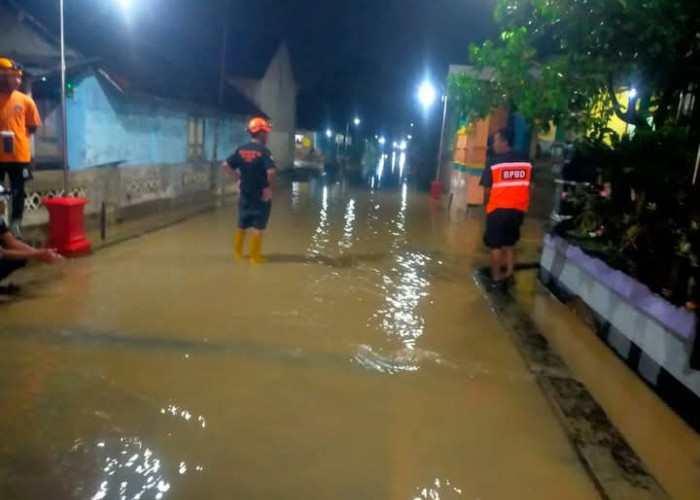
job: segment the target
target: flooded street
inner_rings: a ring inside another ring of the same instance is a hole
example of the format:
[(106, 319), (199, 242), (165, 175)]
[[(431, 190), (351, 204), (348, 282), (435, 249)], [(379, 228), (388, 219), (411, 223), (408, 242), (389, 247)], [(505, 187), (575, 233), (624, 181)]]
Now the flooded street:
[(481, 217), (451, 219), (422, 193), (399, 181), (386, 188), (373, 176), (371, 189), (315, 180), (291, 183), (278, 191), (263, 249), (269, 263), (259, 267), (232, 260), (236, 210), (232, 203), (217, 211), (110, 248), (42, 276), (34, 272), (25, 298), (1, 306), (0, 347), (0, 496), (5, 499), (231, 499), (508, 499), (599, 498), (534, 379), (471, 279), (472, 268), (485, 262), (481, 241)]

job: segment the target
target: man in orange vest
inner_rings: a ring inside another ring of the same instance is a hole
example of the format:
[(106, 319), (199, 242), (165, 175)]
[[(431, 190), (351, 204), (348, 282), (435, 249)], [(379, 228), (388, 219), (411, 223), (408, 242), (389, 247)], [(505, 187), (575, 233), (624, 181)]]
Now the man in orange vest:
[(11, 231), (15, 236), (20, 237), (20, 225), (24, 209), (25, 189), (25, 181), (30, 175), (29, 169), (31, 160), (31, 152), (30, 137), (42, 123), (36, 105), (32, 98), (18, 90), (21, 84), (22, 76), (22, 67), (11, 59), (0, 58), (0, 131), (2, 142), (0, 149), (0, 183), (4, 182), (5, 175), (9, 176), (12, 196)]
[(529, 206), (531, 191), (534, 187), (532, 165), (528, 157), (513, 150), (511, 146), (511, 132), (507, 129), (501, 129), (493, 135), (493, 155), (489, 158), (480, 183), (485, 189), (487, 208), (486, 228), (484, 238), (485, 245), (490, 249), (491, 273), (494, 286), (502, 286), (513, 282), (513, 274), (515, 266), (515, 246), (520, 238), (520, 229)]

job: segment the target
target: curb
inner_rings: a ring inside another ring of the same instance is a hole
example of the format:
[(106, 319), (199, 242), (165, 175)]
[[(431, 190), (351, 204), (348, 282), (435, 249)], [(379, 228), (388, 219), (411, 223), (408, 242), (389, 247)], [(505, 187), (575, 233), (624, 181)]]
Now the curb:
[[(646, 468), (641, 459), (610, 420), (604, 410), (595, 400), (584, 385), (576, 378), (558, 354), (553, 351), (547, 340), (527, 313), (508, 292), (492, 290), (488, 287), (489, 277), (489, 268), (480, 268), (473, 273), (474, 280), (492, 309), (512, 338), (528, 369), (532, 373), (561, 424), (565, 433), (577, 456), (603, 500), (669, 500), (668, 496), (661, 486)], [(520, 268), (529, 268), (533, 266), (525, 265)]]

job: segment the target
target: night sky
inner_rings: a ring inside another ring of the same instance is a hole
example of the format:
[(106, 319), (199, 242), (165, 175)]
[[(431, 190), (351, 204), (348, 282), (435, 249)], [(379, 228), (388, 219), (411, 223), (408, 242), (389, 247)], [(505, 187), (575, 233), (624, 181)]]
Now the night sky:
[[(422, 118), (415, 97), (416, 87), (426, 74), (438, 80), (446, 73), (447, 63), (466, 63), (469, 43), (495, 36), (493, 21), (494, 0), (246, 0), (230, 0), (228, 10), (230, 28), (228, 67), (232, 74), (260, 73), (280, 40), (288, 43), (300, 89), (298, 122), (301, 127), (323, 129), (329, 126), (339, 130), (348, 116), (356, 114), (363, 118), (365, 133), (390, 133)], [(124, 0), (65, 0), (68, 43), (74, 45), (86, 55), (107, 58), (116, 52), (127, 53), (131, 57), (159, 57), (183, 66), (183, 71), (209, 74), (218, 68), (222, 28), (226, 13), (226, 0), (130, 0), (131, 7), (126, 15), (119, 6)], [(58, 29), (57, 0), (21, 0), (20, 4), (52, 31)]]

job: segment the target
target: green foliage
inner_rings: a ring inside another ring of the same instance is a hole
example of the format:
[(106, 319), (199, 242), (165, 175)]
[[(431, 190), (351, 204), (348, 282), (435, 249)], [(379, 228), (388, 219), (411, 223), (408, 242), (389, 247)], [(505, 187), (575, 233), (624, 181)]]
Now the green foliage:
[[(692, 171), (688, 168), (697, 149), (697, 145), (686, 128), (667, 126), (654, 131), (650, 129), (641, 130), (632, 137), (613, 138), (612, 145), (590, 139), (579, 145), (579, 154), (584, 155), (586, 161), (599, 170), (601, 177), (601, 185), (612, 186), (612, 190), (603, 189), (603, 194), (598, 190), (580, 188), (572, 198), (580, 212), (570, 233), (584, 249), (598, 255), (610, 264), (637, 278), (680, 305), (686, 301), (690, 290), (688, 278), (700, 284), (700, 234), (696, 188), (691, 185)], [(686, 267), (683, 276), (678, 276), (679, 262)], [(690, 292), (693, 299), (700, 299), (698, 292)]]
[[(479, 79), (477, 74), (455, 76), (450, 83), (452, 97), (464, 116), (484, 117), (491, 110), (505, 103), (513, 104), (532, 123), (547, 124), (550, 120), (581, 131), (590, 129), (597, 109), (609, 115), (613, 112), (626, 121), (642, 127), (654, 108), (656, 124), (663, 125), (677, 104), (681, 93), (700, 78), (700, 3), (696, 0), (497, 0), (496, 19), (503, 31), (498, 42), (487, 41), (483, 45), (470, 47), (470, 62), (480, 72), (486, 68), (494, 69), (487, 79)], [(616, 100), (614, 90), (635, 87), (638, 93), (629, 106)]]

